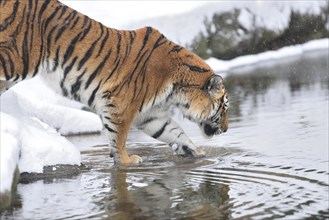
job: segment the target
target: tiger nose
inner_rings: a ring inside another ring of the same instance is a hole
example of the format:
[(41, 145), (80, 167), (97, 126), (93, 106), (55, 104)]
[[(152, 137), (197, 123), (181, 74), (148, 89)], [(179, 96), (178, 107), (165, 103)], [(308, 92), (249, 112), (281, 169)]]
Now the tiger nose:
[(222, 132), (225, 132), (229, 129), (226, 127), (224, 128), (222, 128)]

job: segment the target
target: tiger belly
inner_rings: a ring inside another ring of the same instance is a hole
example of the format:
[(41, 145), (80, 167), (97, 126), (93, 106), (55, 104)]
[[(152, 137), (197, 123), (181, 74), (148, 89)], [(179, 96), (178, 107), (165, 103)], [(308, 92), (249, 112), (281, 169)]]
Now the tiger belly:
[(103, 104), (101, 100), (96, 93), (94, 96), (92, 104), (91, 106), (89, 102), (90, 102), (91, 96), (93, 96), (93, 92), (97, 86), (97, 82), (91, 84), (86, 90), (84, 87), (84, 82), (82, 78), (79, 79), (79, 72), (72, 71), (67, 75), (65, 80), (63, 80), (64, 76), (64, 71), (62, 68), (58, 68), (53, 72), (45, 70), (41, 70), (40, 76), (47, 85), (57, 93), (66, 97), (72, 100), (74, 100), (86, 105), (92, 108), (97, 112), (101, 112), (102, 110)]

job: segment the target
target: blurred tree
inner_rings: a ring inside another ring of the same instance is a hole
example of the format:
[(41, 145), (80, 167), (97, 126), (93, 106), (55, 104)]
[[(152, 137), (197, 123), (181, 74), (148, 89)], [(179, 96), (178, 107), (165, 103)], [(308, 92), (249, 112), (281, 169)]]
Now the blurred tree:
[(211, 20), (207, 18), (204, 20), (205, 32), (200, 32), (193, 41), (189, 48), (203, 58), (213, 57), (226, 60), (242, 55), (259, 53), (268, 50), (274, 50), (286, 46), (296, 44), (300, 44), (313, 39), (329, 37), (329, 1), (321, 9), (321, 13), (317, 14), (303, 13), (291, 10), (288, 27), (281, 31), (270, 30), (265, 27), (256, 24), (256, 15), (249, 10), (244, 8), (250, 15), (251, 23), (249, 29), (243, 26), (239, 20), (239, 17), (241, 13), (241, 9), (235, 9), (232, 11), (219, 14), (214, 14)]

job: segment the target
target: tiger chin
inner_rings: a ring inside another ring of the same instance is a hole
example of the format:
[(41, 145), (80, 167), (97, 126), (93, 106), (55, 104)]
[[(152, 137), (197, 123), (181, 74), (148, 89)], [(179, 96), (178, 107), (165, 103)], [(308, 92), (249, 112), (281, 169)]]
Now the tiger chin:
[(110, 155), (118, 163), (142, 163), (142, 157), (135, 155), (129, 156), (126, 150), (126, 143), (129, 127), (134, 126), (150, 136), (171, 146), (175, 154), (185, 156), (200, 156), (206, 153), (200, 148), (195, 146), (183, 130), (170, 116), (168, 109), (172, 106), (177, 106), (182, 112), (185, 117), (198, 124), (205, 135), (209, 137), (226, 131), (228, 127), (228, 114), (229, 102), (222, 78), (218, 75), (197, 55), (172, 42), (157, 30), (151, 27), (147, 27), (135, 30), (118, 30), (109, 28), (55, 0), (46, 1), (33, 0), (29, 1), (0, 1), (1, 14), (0, 27), (0, 85), (1, 93), (20, 81), (33, 77), (38, 74), (52, 87), (64, 96), (85, 104), (94, 109), (101, 118), (109, 138)]

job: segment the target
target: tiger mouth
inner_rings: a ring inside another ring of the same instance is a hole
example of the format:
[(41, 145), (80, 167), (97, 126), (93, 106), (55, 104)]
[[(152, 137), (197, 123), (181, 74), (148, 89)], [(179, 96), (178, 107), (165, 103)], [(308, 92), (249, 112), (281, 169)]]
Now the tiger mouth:
[(211, 137), (215, 135), (217, 135), (223, 133), (222, 129), (219, 127), (215, 126), (211, 126), (211, 124), (206, 123), (202, 123), (200, 124), (201, 129), (206, 137)]
[(214, 127), (209, 124), (205, 123), (202, 127), (203, 127), (203, 130), (206, 136), (211, 137), (214, 135), (217, 135), (222, 133), (223, 132), (221, 128), (219, 127)]

